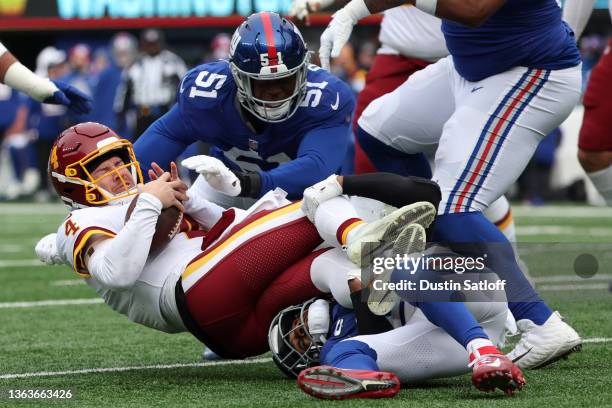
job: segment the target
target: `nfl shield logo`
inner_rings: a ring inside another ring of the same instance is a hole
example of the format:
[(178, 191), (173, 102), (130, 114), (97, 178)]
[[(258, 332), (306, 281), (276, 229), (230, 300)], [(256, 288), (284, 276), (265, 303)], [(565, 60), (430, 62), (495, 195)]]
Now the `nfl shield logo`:
[(256, 140), (250, 139), (249, 140), (248, 144), (250, 149), (255, 151), (258, 150), (258, 142)]

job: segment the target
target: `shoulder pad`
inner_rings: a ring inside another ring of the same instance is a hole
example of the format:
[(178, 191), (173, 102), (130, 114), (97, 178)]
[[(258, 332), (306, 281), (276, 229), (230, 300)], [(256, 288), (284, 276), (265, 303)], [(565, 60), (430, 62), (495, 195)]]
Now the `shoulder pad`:
[(187, 73), (180, 83), (178, 97), (179, 103), (185, 103), (201, 105), (217, 105), (218, 101), (234, 93), (236, 89), (230, 69), (228, 61), (222, 60), (215, 62), (201, 65), (194, 68)]
[(300, 107), (308, 114), (317, 118), (317, 122), (323, 119), (338, 118), (333, 122), (343, 123), (349, 116), (349, 121), (354, 109), (355, 103), (355, 98), (354, 94), (347, 84), (325, 70), (315, 65), (309, 64), (308, 71), (306, 95)]
[(89, 276), (84, 267), (82, 250), (90, 238), (99, 234), (111, 237), (117, 234), (121, 229), (123, 225), (123, 220), (127, 206), (106, 206), (104, 207), (96, 207), (74, 210), (62, 223), (59, 227), (57, 232), (58, 246), (58, 251), (62, 257), (71, 265), (78, 274), (84, 277)]

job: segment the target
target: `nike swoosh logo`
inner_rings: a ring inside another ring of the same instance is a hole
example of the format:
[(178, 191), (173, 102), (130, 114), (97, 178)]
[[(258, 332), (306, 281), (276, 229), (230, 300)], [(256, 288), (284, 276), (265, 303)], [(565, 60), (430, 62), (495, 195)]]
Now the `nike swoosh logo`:
[(471, 91), (471, 93), (473, 93), (479, 90), (485, 88), (482, 86), (478, 87), (474, 87)]
[(334, 104), (330, 105), (330, 106), (334, 111), (338, 109), (339, 105), (339, 94), (337, 91), (336, 96), (336, 100)]
[(516, 357), (511, 361), (514, 363), (516, 363), (517, 362), (528, 354), (533, 348), (534, 347), (532, 347), (522, 354)]

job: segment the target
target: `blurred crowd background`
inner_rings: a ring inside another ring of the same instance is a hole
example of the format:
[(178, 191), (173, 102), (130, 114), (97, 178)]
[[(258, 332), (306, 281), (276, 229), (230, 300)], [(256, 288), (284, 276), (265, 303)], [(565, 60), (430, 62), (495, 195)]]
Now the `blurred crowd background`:
[[(67, 82), (94, 97), (94, 108), (90, 114), (75, 116), (61, 106), (41, 104), (0, 84), (0, 200), (23, 200), (50, 201), (52, 197), (47, 180), (47, 162), (51, 144), (62, 130), (74, 123), (90, 120), (105, 124), (121, 135), (133, 141), (156, 119), (164, 114), (173, 104), (180, 80), (187, 70), (202, 63), (228, 57), (231, 35), (236, 26), (182, 28), (105, 29), (72, 31), (54, 30), (3, 31), (0, 38), (16, 57), (39, 75)], [(513, 199), (536, 205), (551, 201), (587, 201), (587, 189), (582, 178), (565, 175), (562, 183), (553, 182), (555, 165), (562, 159), (557, 151), (567, 136), (562, 127), (543, 140), (534, 157), (510, 195)], [(358, 26), (351, 42), (333, 62), (332, 72), (348, 83), (356, 94), (364, 87), (366, 77), (378, 47), (378, 25), (371, 24)], [(588, 81), (590, 71), (599, 59), (607, 42), (610, 26), (609, 18), (603, 13), (592, 20), (579, 44), (583, 58), (584, 87)], [(317, 51), (319, 36), (325, 25), (320, 24), (301, 28), (311, 51)], [(207, 146), (193, 145), (185, 155), (205, 153)]]

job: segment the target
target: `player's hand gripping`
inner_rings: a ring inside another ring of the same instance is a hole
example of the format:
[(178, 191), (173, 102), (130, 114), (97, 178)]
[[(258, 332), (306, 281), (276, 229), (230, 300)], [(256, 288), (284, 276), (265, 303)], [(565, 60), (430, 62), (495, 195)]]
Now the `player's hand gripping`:
[(51, 233), (39, 240), (35, 247), (36, 254), (40, 260), (48, 265), (61, 264), (63, 263), (58, 253), (57, 248), (56, 233)]
[(241, 191), (241, 185), (239, 180), (235, 174), (225, 166), (223, 162), (213, 157), (202, 155), (197, 155), (188, 158), (182, 161), (181, 165), (202, 175), (208, 183), (214, 189), (230, 196), (238, 196)]
[(140, 193), (148, 193), (153, 195), (159, 199), (162, 203), (163, 208), (167, 208), (171, 206), (176, 206), (181, 212), (186, 210), (181, 202), (188, 200), (187, 192), (187, 185), (179, 179), (176, 165), (173, 161), (171, 164), (171, 173), (165, 172), (155, 163), (152, 164), (153, 169), (148, 172), (151, 181), (139, 187)]
[(320, 204), (332, 198), (342, 195), (343, 190), (337, 175), (333, 174), (326, 179), (306, 189), (303, 194), (303, 199), (301, 208), (310, 221), (314, 223), (316, 210)]
[(330, 71), (330, 56), (334, 58), (339, 56), (342, 49), (349, 39), (355, 24), (361, 19), (371, 14), (363, 0), (352, 0), (346, 6), (339, 10), (333, 15), (332, 20), (323, 33), (320, 38), (319, 56), (322, 68)]

